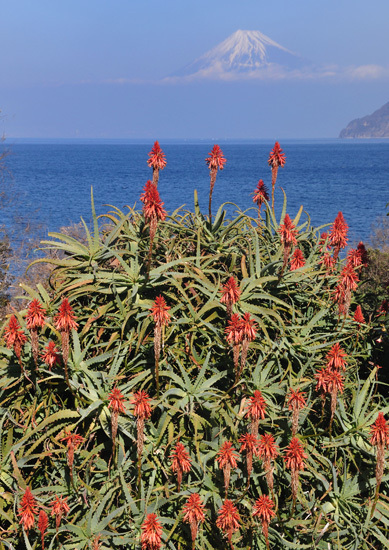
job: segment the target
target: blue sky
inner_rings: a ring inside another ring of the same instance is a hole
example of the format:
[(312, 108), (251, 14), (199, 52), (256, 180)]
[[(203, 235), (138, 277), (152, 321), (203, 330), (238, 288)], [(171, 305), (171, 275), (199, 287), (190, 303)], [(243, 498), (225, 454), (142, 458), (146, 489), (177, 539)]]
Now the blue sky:
[[(68, 0), (64, 2), (49, 0), (12, 0), (1, 4), (0, 44), (2, 55), (0, 86), (0, 108), (3, 116), (1, 129), (10, 137), (183, 138), (276, 138), (335, 137), (350, 120), (372, 112), (388, 101), (389, 3), (385, 0), (326, 0), (280, 0), (271, 3), (260, 0), (110, 0)], [(199, 81), (162, 84), (161, 80), (209, 50), (238, 29), (259, 30), (280, 44), (319, 65), (335, 67), (336, 76), (330, 79), (314, 79), (307, 81)], [(359, 67), (364, 67), (358, 78), (344, 76)]]

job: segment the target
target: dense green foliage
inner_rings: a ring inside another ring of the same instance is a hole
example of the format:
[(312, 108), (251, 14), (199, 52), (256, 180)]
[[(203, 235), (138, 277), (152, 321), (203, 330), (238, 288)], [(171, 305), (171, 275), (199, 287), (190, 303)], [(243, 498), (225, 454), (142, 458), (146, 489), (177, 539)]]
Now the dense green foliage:
[[(251, 429), (246, 409), (255, 390), (259, 390), (266, 402), (266, 415), (259, 423), (259, 434), (272, 434), (281, 454), (274, 460), (274, 492), (270, 492), (262, 460), (254, 456), (253, 470), (248, 480), (245, 452), (232, 470), (228, 494), (240, 513), (240, 527), (232, 536), (233, 548), (267, 548), (260, 521), (253, 517), (253, 505), (262, 494), (273, 497), (276, 513), (269, 526), (270, 548), (373, 549), (389, 547), (389, 495), (386, 475), (377, 491), (375, 447), (370, 443), (370, 431), (379, 411), (387, 415), (389, 407), (383, 395), (379, 369), (372, 362), (378, 332), (388, 326), (387, 316), (371, 314), (369, 323), (358, 324), (353, 319), (356, 304), (363, 302), (360, 293), (352, 299), (349, 316), (340, 316), (333, 294), (345, 261), (338, 259), (332, 274), (321, 266), (320, 228), (313, 228), (301, 208), (293, 220), (305, 265), (298, 269), (282, 268), (285, 248), (279, 232), (287, 211), (286, 197), (279, 222), (268, 205), (263, 219), (258, 226), (257, 209), (237, 213), (229, 220), (222, 205), (211, 223), (201, 213), (195, 196), (194, 212), (179, 210), (158, 223), (150, 260), (150, 227), (141, 211), (112, 209), (90, 232), (85, 225), (85, 239), (79, 240), (65, 234), (52, 234), (45, 247), (63, 252), (51, 276), (51, 289), (24, 287), (31, 299), (38, 299), (46, 310), (45, 326), (39, 331), (40, 350), (52, 339), (60, 349), (61, 337), (54, 319), (65, 296), (74, 310), (79, 329), (72, 330), (67, 382), (62, 363), (50, 370), (40, 357), (35, 367), (30, 341), (22, 347), (21, 366), (13, 349), (1, 348), (0, 413), (0, 549), (41, 548), (40, 535), (36, 525), (27, 532), (20, 524), (20, 505), (26, 486), (30, 487), (39, 507), (48, 511), (55, 495), (66, 497), (70, 510), (57, 529), (51, 517), (45, 548), (94, 549), (141, 548), (141, 527), (148, 513), (156, 513), (163, 529), (162, 543), (172, 549), (192, 548), (190, 529), (181, 512), (189, 494), (199, 493), (205, 505), (205, 522), (200, 525), (196, 544), (199, 549), (227, 548), (230, 544), (215, 524), (225, 497), (223, 474), (217, 463), (218, 451), (227, 439), (239, 451), (239, 438)], [(232, 346), (226, 341), (227, 311), (221, 300), (221, 288), (233, 274), (241, 292), (232, 312), (250, 315), (257, 327), (255, 339), (249, 343), (247, 360), (239, 373), (234, 366)], [(300, 411), (298, 437), (306, 454), (295, 500), (291, 494), (291, 471), (283, 457), (292, 437), (292, 413), (288, 406), (289, 388), (305, 391), (306, 406)], [(343, 390), (335, 394), (335, 403), (329, 392), (317, 391), (317, 375), (328, 362), (328, 353), (338, 343), (347, 356)], [(140, 462), (137, 457), (137, 424), (132, 402), (134, 393), (144, 389), (151, 397), (152, 415), (145, 422), (145, 442)], [(163, 343), (157, 373), (154, 348), (155, 326), (151, 310), (157, 296), (163, 296), (169, 308), (170, 321), (162, 330)], [(180, 489), (170, 456), (179, 440), (191, 456), (190, 472), (184, 472)], [(119, 413), (117, 438), (113, 447), (109, 394), (115, 386), (124, 396), (125, 413)], [(85, 438), (75, 449), (73, 465), (69, 468), (65, 439), (70, 432)], [(16, 316), (26, 336), (26, 309)], [(337, 408), (331, 421), (331, 401)]]

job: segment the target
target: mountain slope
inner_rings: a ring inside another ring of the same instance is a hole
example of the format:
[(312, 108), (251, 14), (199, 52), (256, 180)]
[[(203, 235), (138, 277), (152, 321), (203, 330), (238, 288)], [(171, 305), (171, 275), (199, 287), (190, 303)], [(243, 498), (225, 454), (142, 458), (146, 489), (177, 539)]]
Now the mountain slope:
[(351, 121), (340, 133), (339, 138), (389, 138), (389, 102), (370, 115)]
[(274, 75), (301, 69), (308, 64), (302, 58), (274, 41), (270, 38), (258, 31), (250, 31), (238, 30), (225, 40), (185, 67), (172, 75), (179, 77), (195, 76), (202, 77), (223, 77), (244, 75), (249, 76), (259, 75), (262, 71), (263, 75)]

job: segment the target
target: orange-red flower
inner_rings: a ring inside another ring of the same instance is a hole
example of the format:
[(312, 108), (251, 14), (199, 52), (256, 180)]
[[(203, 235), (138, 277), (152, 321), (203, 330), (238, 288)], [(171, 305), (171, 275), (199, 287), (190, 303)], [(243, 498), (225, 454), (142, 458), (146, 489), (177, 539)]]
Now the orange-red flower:
[(231, 545), (232, 536), (233, 532), (238, 531), (240, 524), (240, 516), (237, 509), (231, 500), (226, 499), (223, 505), (218, 513), (218, 518), (216, 522), (217, 527), (222, 531), (227, 534), (229, 542)]
[(178, 492), (180, 490), (182, 479), (183, 473), (189, 472), (191, 468), (191, 459), (183, 444), (178, 441), (169, 458), (172, 460), (172, 471), (177, 473)]
[(278, 141), (276, 141), (274, 147), (271, 151), (269, 155), (268, 164), (272, 167), (276, 167), (280, 166), (282, 167), (285, 165), (286, 159), (285, 155)]
[(121, 391), (115, 386), (112, 390), (108, 396), (109, 403), (108, 406), (113, 412), (121, 413), (125, 413), (126, 409), (123, 402), (125, 398)]
[(249, 397), (249, 403), (247, 409), (246, 416), (248, 416), (251, 422), (251, 431), (257, 438), (258, 434), (258, 428), (259, 420), (263, 420), (265, 417), (267, 405), (260, 391), (255, 389), (253, 396)]
[(364, 267), (367, 267), (369, 263), (368, 253), (363, 242), (359, 242), (357, 249), (359, 253), (361, 258), (361, 262)]
[(151, 407), (149, 403), (150, 399), (149, 395), (145, 391), (141, 390), (137, 392), (134, 392), (133, 397), (131, 403), (135, 405), (133, 414), (139, 419), (146, 419), (150, 418), (151, 414)]
[(287, 468), (291, 469), (291, 484), (293, 500), (295, 500), (297, 495), (298, 481), (298, 477), (299, 471), (304, 469), (305, 465), (304, 461), (307, 457), (299, 440), (297, 437), (293, 437), (291, 440), (289, 445), (286, 450), (284, 458), (285, 463)]
[(246, 458), (247, 472), (248, 480), (250, 480), (252, 469), (252, 465), (253, 455), (257, 455), (258, 451), (257, 447), (258, 445), (258, 441), (254, 434), (250, 433), (246, 433), (239, 438), (239, 443), (241, 443), (240, 453), (246, 452)]
[(299, 413), (300, 409), (302, 409), (306, 406), (305, 393), (298, 389), (294, 390), (290, 387), (290, 392), (288, 400), (288, 407), (292, 412), (292, 434), (295, 435), (298, 430), (298, 421)]
[(37, 506), (36, 501), (28, 485), (21, 500), (19, 509), (18, 514), (21, 518), (20, 523), (27, 532), (34, 526), (35, 520), (35, 516), (37, 513)]
[(19, 360), (22, 369), (21, 356), (22, 347), (23, 347), (27, 340), (27, 339), (16, 318), (14, 314), (10, 318), (9, 322), (4, 331), (4, 335), (6, 343), (7, 348), (13, 348), (16, 355)]
[(160, 522), (159, 522), (155, 513), (149, 513), (141, 527), (142, 531), (141, 538), (142, 550), (159, 550), (161, 547), (162, 528)]
[(161, 295), (155, 298), (152, 308), (151, 306), (151, 311), (150, 315), (152, 315), (155, 323), (160, 326), (168, 325), (170, 321), (170, 315), (168, 312), (171, 308), (166, 303), (165, 298)]
[(338, 212), (338, 214), (331, 228), (329, 236), (329, 242), (331, 246), (335, 248), (334, 257), (335, 261), (338, 256), (340, 249), (346, 247), (348, 239), (347, 234), (348, 230), (348, 226), (345, 221), (342, 212)]
[(326, 268), (327, 273), (331, 273), (333, 270), (335, 265), (335, 261), (333, 257), (329, 252), (325, 252), (323, 256), (320, 259), (318, 263)]
[(148, 154), (149, 158), (147, 162), (148, 166), (156, 169), (160, 170), (164, 169), (167, 163), (166, 160), (165, 155), (162, 150), (160, 146), (158, 141), (155, 141), (153, 146), (151, 150)]
[(72, 479), (72, 468), (74, 460), (74, 453), (78, 448), (86, 439), (78, 434), (69, 432), (65, 428), (64, 434), (66, 435), (60, 440), (66, 442), (67, 446), (67, 461), (70, 472), (70, 476)]
[(228, 316), (231, 316), (232, 310), (232, 305), (238, 302), (241, 292), (234, 277), (231, 276), (228, 280), (223, 286), (221, 290), (222, 298), (221, 296), (220, 302), (225, 304), (227, 308), (227, 312)]
[(229, 318), (228, 324), (225, 330), (226, 338), (229, 343), (233, 345), (237, 345), (241, 343), (242, 339), (242, 321), (239, 314), (232, 314), (230, 320)]
[(371, 436), (370, 440), (371, 444), (377, 446), (381, 445), (385, 447), (389, 448), (389, 427), (386, 422), (384, 415), (380, 411), (375, 422), (371, 427), (371, 431), (370, 432)]
[(140, 198), (140, 200), (144, 203), (143, 210), (144, 216), (146, 222), (154, 222), (163, 221), (166, 217), (167, 213), (163, 206), (164, 203), (161, 201), (159, 193), (157, 188), (149, 179), (144, 187), (144, 191)]
[(63, 516), (66, 516), (70, 510), (70, 509), (67, 503), (67, 499), (57, 495), (52, 503), (50, 504), (51, 508), (51, 516), (55, 518), (56, 524), (56, 528), (58, 531)]
[(346, 371), (346, 361), (347, 355), (345, 351), (341, 348), (338, 342), (331, 347), (330, 351), (326, 354), (327, 364), (328, 369), (337, 370), (343, 369), (341, 370)]
[(212, 170), (216, 170), (217, 171), (218, 169), (223, 170), (225, 162), (226, 163), (227, 162), (220, 147), (220, 146), (215, 144), (212, 150), (209, 154), (209, 155), (205, 160), (209, 169), (212, 171)]
[(286, 247), (291, 247), (292, 245), (297, 246), (297, 241), (296, 236), (298, 235), (298, 231), (290, 218), (289, 214), (286, 214), (284, 218), (284, 223), (280, 225), (278, 231), (281, 236), (281, 243)]
[(148, 394), (142, 390), (134, 393), (131, 403), (135, 405), (133, 414), (137, 417), (137, 453), (139, 458), (141, 457), (143, 449), (144, 439), (144, 423), (151, 415), (151, 407), (149, 403), (150, 399)]
[(298, 248), (296, 248), (290, 260), (290, 267), (291, 271), (298, 269), (304, 266), (305, 264), (305, 260), (302, 251)]
[(40, 532), (41, 536), (41, 540), (42, 550), (44, 550), (44, 540), (48, 526), (49, 522), (47, 514), (42, 508), (39, 513), (38, 524), (38, 529)]
[(366, 322), (360, 305), (358, 305), (355, 311), (355, 313), (353, 319), (358, 325), (365, 324)]
[(204, 509), (205, 507), (199, 494), (198, 493), (194, 493), (189, 496), (183, 509), (184, 516), (183, 521), (190, 524), (192, 541), (193, 547), (197, 534), (199, 524), (205, 521)]
[(222, 445), (220, 449), (217, 454), (217, 461), (220, 469), (223, 469), (224, 481), (225, 489), (225, 493), (227, 496), (229, 485), (231, 468), (237, 468), (237, 459), (239, 458), (239, 454), (238, 454), (230, 441), (225, 441)]
[(251, 318), (249, 313), (245, 313), (242, 319), (241, 324), (241, 334), (242, 340), (246, 340), (250, 342), (254, 340), (256, 336), (256, 332), (257, 326), (256, 322)]
[(273, 472), (272, 461), (279, 455), (278, 447), (275, 442), (274, 437), (270, 434), (265, 433), (259, 439), (257, 448), (258, 456), (262, 459), (264, 468), (266, 474), (266, 478), (269, 490), (273, 491)]
[(40, 328), (44, 326), (46, 311), (43, 307), (41, 303), (35, 298), (29, 305), (28, 310), (26, 317), (26, 325), (28, 330)]
[(262, 531), (265, 537), (267, 547), (269, 546), (268, 539), (268, 527), (272, 518), (275, 516), (274, 506), (274, 502), (267, 495), (263, 495), (257, 499), (253, 508), (253, 517), (258, 517), (261, 522), (262, 526)]
[(75, 320), (76, 318), (75, 314), (67, 298), (64, 298), (60, 306), (57, 314), (54, 319), (55, 323), (55, 327), (58, 331), (63, 332), (70, 332), (71, 329), (77, 330), (78, 324)]
[(253, 194), (253, 202), (257, 204), (258, 208), (260, 209), (262, 204), (266, 201), (269, 201), (269, 197), (267, 189), (262, 179), (260, 179), (255, 190)]
[(59, 351), (56, 347), (55, 343), (51, 340), (44, 349), (45, 350), (41, 353), (41, 357), (45, 364), (49, 365), (49, 370), (51, 370), (53, 366), (60, 363), (60, 358)]
[(352, 265), (348, 263), (343, 269), (341, 273), (339, 278), (339, 282), (343, 287), (346, 290), (352, 291), (357, 289), (357, 283), (359, 282), (359, 278)]

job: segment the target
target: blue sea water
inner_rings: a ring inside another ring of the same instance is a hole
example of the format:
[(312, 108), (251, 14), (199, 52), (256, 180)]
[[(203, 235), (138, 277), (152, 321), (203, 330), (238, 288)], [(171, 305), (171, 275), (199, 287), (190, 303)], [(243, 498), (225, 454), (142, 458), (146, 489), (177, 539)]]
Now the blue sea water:
[[(146, 180), (152, 178), (152, 171), (146, 164), (152, 143), (112, 141), (13, 141), (4, 144), (10, 153), (6, 160), (7, 170), (3, 178), (3, 192), (12, 198), (2, 207), (2, 222), (21, 236), (27, 224), (34, 229), (38, 223), (41, 227), (39, 236), (44, 238), (48, 231), (58, 231), (60, 227), (84, 220), (91, 221), (90, 192), (92, 186), (97, 213), (102, 214), (109, 210), (106, 203), (122, 208), (127, 205), (142, 207), (139, 198)], [(286, 167), (279, 169), (276, 190), (276, 210), (279, 214), (283, 200), (282, 187), (288, 199), (287, 211), (293, 219), (301, 204), (315, 226), (331, 223), (341, 209), (350, 228), (350, 243), (368, 239), (373, 221), (386, 213), (386, 205), (389, 201), (389, 140), (338, 140), (286, 140), (281, 143), (286, 157)], [(198, 191), (202, 212), (208, 214), (209, 172), (204, 160), (214, 144), (208, 141), (188, 142), (161, 141), (161, 145), (166, 155), (167, 165), (160, 175), (159, 192), (169, 213), (183, 204), (192, 210), (194, 190)], [(256, 142), (219, 142), (227, 161), (225, 169), (218, 174), (213, 197), (213, 214), (223, 202), (233, 202), (242, 209), (253, 207), (252, 193), (261, 177), (271, 189), (271, 171), (267, 163), (269, 152), (275, 143), (263, 140)]]

